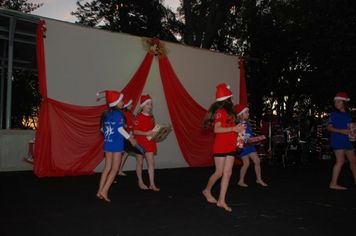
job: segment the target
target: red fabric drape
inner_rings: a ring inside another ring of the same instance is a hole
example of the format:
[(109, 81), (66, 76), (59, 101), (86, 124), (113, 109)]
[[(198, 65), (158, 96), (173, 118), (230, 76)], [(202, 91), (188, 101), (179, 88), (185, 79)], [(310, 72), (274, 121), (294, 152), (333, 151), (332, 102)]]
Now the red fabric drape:
[[(163, 86), (168, 107), (174, 131), (182, 153), (189, 166), (194, 167), (212, 166), (214, 164), (213, 159), (213, 151), (212, 153), (214, 138), (213, 128), (205, 129), (200, 128), (206, 114), (207, 110), (200, 106), (188, 93), (180, 82), (169, 61), (168, 57), (163, 57), (159, 59), (159, 67)], [(240, 160), (236, 159), (235, 164), (241, 164)]]
[[(107, 105), (95, 106), (78, 106), (59, 102), (47, 97), (44, 49), (42, 33), (42, 21), (37, 28), (37, 58), (39, 75), (40, 91), (44, 99), (42, 103), (39, 118), (38, 127), (36, 132), (34, 166), (34, 173), (40, 177), (55, 176), (78, 175), (93, 174), (93, 169), (103, 160), (103, 140), (99, 125), (101, 114), (107, 109)], [(153, 55), (148, 52), (140, 67), (131, 80), (122, 91), (124, 95), (129, 97), (134, 100), (134, 105), (136, 105), (145, 85), (147, 78), (153, 59)]]
[(143, 90), (149, 73), (154, 56), (152, 53), (147, 53), (144, 59), (139, 68), (133, 77), (130, 81), (125, 87), (122, 91), (123, 95), (133, 100), (133, 106), (132, 111), (134, 111), (136, 106), (138, 103)]
[(181, 83), (175, 73), (167, 57), (159, 58), (159, 68), (165, 95), (174, 131), (179, 145), (183, 155), (188, 164), (193, 167), (205, 166), (209, 166), (213, 165), (213, 153), (212, 151), (214, 139), (214, 134), (212, 129), (205, 130), (205, 129), (200, 128), (206, 114), (207, 110), (202, 107), (190, 96)]
[(245, 77), (244, 67), (243, 62), (243, 58), (241, 57), (239, 58), (240, 72), (240, 83), (239, 100), (239, 104), (244, 106), (248, 106), (247, 93)]
[(38, 125), (36, 132), (35, 143), (34, 164), (34, 173), (39, 176), (43, 171), (45, 172), (49, 171), (51, 167), (50, 158), (46, 159), (41, 157), (46, 156), (50, 157), (51, 150), (50, 149), (50, 145), (40, 145), (45, 142), (51, 144), (50, 125), (48, 111), (47, 90), (46, 79), (45, 56), (44, 51), (43, 32), (45, 21), (40, 21), (37, 27), (36, 34), (36, 50), (38, 73), (39, 89), (43, 99), (40, 110), (39, 114)]

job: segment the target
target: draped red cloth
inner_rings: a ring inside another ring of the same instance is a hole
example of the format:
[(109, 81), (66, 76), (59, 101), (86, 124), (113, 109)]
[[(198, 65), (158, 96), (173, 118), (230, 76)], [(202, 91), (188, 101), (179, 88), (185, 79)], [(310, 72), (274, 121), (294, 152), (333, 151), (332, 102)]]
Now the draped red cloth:
[[(36, 132), (34, 164), (34, 172), (38, 177), (94, 174), (93, 170), (104, 159), (103, 150), (103, 138), (100, 129), (100, 118), (102, 113), (107, 109), (107, 105), (93, 106), (80, 106), (63, 103), (47, 97), (45, 61), (43, 38), (43, 20), (38, 24), (37, 33), (37, 57), (39, 84), (41, 94), (43, 98), (40, 111), (38, 125)], [(147, 53), (141, 65), (131, 80), (122, 91), (123, 94), (134, 100), (134, 106), (136, 106), (145, 85), (151, 66), (153, 59), (153, 54)]]
[(248, 106), (247, 93), (245, 77), (244, 67), (243, 62), (243, 58), (241, 57), (239, 57), (240, 73), (240, 83), (239, 100), (239, 104), (241, 105)]
[[(159, 58), (159, 66), (161, 78), (168, 107), (174, 131), (182, 153), (187, 163), (192, 167), (212, 166), (214, 164), (213, 159), (213, 151), (214, 135), (213, 128), (207, 129), (202, 129), (201, 125), (205, 117), (207, 110), (200, 106), (189, 94), (185, 89), (179, 80), (170, 63), (167, 56)], [(235, 164), (239, 164), (242, 162), (238, 159), (236, 159)]]
[(188, 164), (193, 167), (205, 166), (209, 166), (213, 165), (213, 151), (214, 134), (212, 129), (205, 130), (205, 129), (200, 128), (206, 114), (207, 110), (202, 107), (190, 96), (181, 83), (175, 73), (167, 57), (159, 58), (159, 66), (161, 78), (173, 128), (179, 145), (183, 155)]

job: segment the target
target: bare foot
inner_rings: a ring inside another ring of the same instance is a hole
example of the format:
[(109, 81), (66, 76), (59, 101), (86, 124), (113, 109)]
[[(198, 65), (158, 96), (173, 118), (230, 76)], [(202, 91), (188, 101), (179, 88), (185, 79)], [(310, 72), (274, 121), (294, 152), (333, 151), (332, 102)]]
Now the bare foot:
[(248, 185), (243, 182), (238, 182), (238, 185), (242, 187), (248, 187)]
[(104, 199), (103, 198), (100, 194), (101, 193), (97, 193), (96, 196), (97, 197), (100, 199)]
[(161, 190), (155, 186), (150, 186), (149, 189), (154, 191), (157, 192)]
[(341, 190), (347, 190), (347, 188), (339, 185), (331, 185), (330, 183), (330, 187), (329, 185), (330, 189)]
[(140, 189), (145, 190), (149, 190), (149, 189), (145, 184), (141, 183), (139, 183), (138, 186)]
[(103, 192), (100, 192), (99, 195), (107, 202), (111, 202), (110, 198), (109, 200), (106, 193), (105, 195)]
[(232, 212), (232, 208), (228, 207), (226, 203), (217, 203), (216, 205), (221, 208), (224, 208), (226, 211), (231, 212)]
[(208, 202), (211, 203), (215, 203), (213, 204), (217, 203), (217, 200), (212, 196), (210, 191), (204, 190), (203, 189), (202, 193), (205, 197)]
[(265, 187), (269, 186), (261, 180), (261, 181), (256, 180), (256, 183), (260, 184)]
[(123, 172), (119, 172), (118, 175), (121, 176), (126, 176), (128, 175)]

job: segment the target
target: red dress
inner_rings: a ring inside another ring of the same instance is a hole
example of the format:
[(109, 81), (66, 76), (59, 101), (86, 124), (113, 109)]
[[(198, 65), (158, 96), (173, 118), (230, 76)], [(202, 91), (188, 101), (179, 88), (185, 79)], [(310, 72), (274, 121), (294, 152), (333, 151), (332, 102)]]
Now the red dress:
[(128, 111), (124, 112), (124, 113), (126, 121), (127, 127), (126, 131), (129, 133), (130, 133), (130, 132), (133, 127), (133, 115), (131, 111)]
[[(148, 132), (148, 131), (153, 129), (154, 128), (154, 124), (150, 115), (141, 112), (140, 114), (136, 116), (135, 121), (134, 119), (133, 131), (138, 130), (144, 132)], [(146, 149), (146, 152), (157, 152), (157, 149), (156, 140), (148, 140), (146, 136), (142, 135), (138, 135), (134, 134), (134, 138)]]
[[(237, 133), (233, 131), (225, 133), (217, 133), (214, 140), (213, 151), (214, 154), (220, 154), (234, 152), (236, 151)], [(237, 125), (232, 121), (230, 121), (227, 125), (226, 121), (228, 120), (228, 115), (225, 109), (220, 109), (216, 114), (214, 124), (218, 123), (219, 122), (221, 123), (221, 127), (233, 127)]]

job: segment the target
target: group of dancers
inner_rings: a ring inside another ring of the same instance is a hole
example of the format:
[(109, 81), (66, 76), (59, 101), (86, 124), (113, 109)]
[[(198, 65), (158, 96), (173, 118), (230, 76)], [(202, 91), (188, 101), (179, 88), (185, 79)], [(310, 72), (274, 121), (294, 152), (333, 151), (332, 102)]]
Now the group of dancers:
[[(107, 90), (99, 93), (105, 93), (109, 109), (102, 114), (100, 125), (104, 136), (105, 166), (101, 176), (97, 197), (109, 202), (108, 191), (117, 174), (123, 175), (122, 166), (126, 159), (131, 148), (137, 146), (139, 142), (146, 150), (145, 154), (135, 151), (137, 160), (136, 169), (139, 189), (159, 191), (154, 182), (154, 154), (157, 150), (156, 140), (147, 140), (146, 136), (155, 136), (153, 130), (155, 122), (152, 112), (152, 98), (148, 95), (141, 96), (139, 111), (134, 119), (131, 111), (132, 107), (132, 100), (126, 99), (122, 93)], [(224, 82), (216, 87), (216, 101), (210, 106), (202, 123), (202, 128), (213, 126), (215, 135), (213, 149), (215, 172), (211, 175), (205, 188), (202, 192), (208, 202), (215, 204), (229, 212), (233, 211), (227, 204), (225, 199), (236, 157), (240, 157), (242, 161), (238, 185), (242, 187), (248, 187), (244, 180), (247, 170), (250, 165), (250, 158), (253, 162), (256, 175), (256, 183), (265, 187), (269, 186), (262, 180), (260, 159), (254, 146), (239, 149), (236, 145), (238, 133), (244, 133), (249, 137), (253, 136), (249, 123), (249, 107), (233, 103), (233, 94)], [(349, 99), (347, 93), (338, 93), (334, 98), (336, 110), (330, 116), (327, 129), (331, 132), (331, 145), (334, 149), (336, 160), (333, 170), (332, 179), (329, 187), (333, 189), (346, 190), (347, 188), (338, 185), (337, 181), (346, 156), (349, 161), (356, 185), (356, 159), (353, 146), (348, 137), (351, 131), (347, 128), (347, 124), (352, 122), (348, 103)], [(142, 179), (143, 156), (147, 161), (150, 186), (146, 186)], [(211, 190), (215, 184), (221, 177), (220, 190), (218, 200), (212, 195)], [(130, 142), (124, 146), (124, 139)], [(134, 137), (129, 134), (132, 130)]]
[[(155, 121), (152, 112), (153, 105), (152, 98), (148, 95), (141, 95), (140, 108), (137, 114), (133, 121), (133, 115), (131, 111), (133, 101), (130, 99), (125, 99), (122, 93), (115, 91), (105, 90), (97, 94), (105, 93), (106, 100), (109, 107), (101, 116), (100, 126), (103, 133), (104, 139), (105, 166), (101, 175), (98, 191), (96, 195), (98, 198), (103, 199), (107, 202), (111, 202), (108, 196), (108, 190), (115, 179), (116, 175), (125, 175), (122, 171), (122, 167), (130, 151), (134, 151), (136, 156), (136, 172), (138, 180), (138, 187), (145, 190), (161, 191), (156, 186), (154, 180), (154, 152), (157, 152), (156, 139), (148, 140), (145, 136), (153, 136), (157, 133), (153, 131)], [(148, 167), (149, 182), (149, 186), (144, 184), (142, 176), (143, 158), (145, 155)], [(132, 147), (138, 147), (138, 143), (142, 145), (145, 150), (144, 154)], [(133, 131), (134, 137), (129, 134)]]

